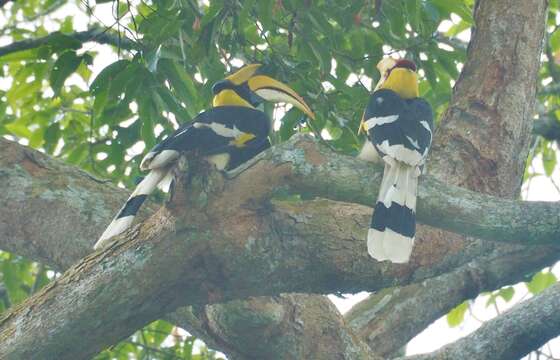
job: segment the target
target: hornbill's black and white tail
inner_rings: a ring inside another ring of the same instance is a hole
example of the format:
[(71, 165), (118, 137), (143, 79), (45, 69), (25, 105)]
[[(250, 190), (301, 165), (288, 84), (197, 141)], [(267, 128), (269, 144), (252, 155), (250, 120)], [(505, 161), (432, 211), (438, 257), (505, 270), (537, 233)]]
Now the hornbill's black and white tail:
[(111, 238), (122, 233), (130, 227), (134, 219), (145, 200), (156, 188), (170, 172), (170, 168), (153, 169), (137, 186), (126, 202), (95, 244), (93, 249), (98, 249), (104, 247), (110, 238)]
[(417, 167), (394, 161), (392, 164), (386, 163), (382, 182), (367, 238), (368, 253), (379, 261), (388, 260), (395, 263), (404, 263), (409, 260), (413, 247), (415, 231), (415, 214), (418, 176), (420, 172)]
[(418, 96), (418, 84), (415, 65), (411, 61), (384, 59), (377, 65), (382, 77), (371, 96), (362, 118), (360, 128), (367, 132), (369, 144), (367, 142), (358, 157), (369, 160), (375, 152), (385, 163), (384, 173), (378, 197), (367, 238), (368, 253), (378, 261), (388, 260), (395, 263), (407, 263), (412, 253), (415, 234), (415, 215), (418, 178), (431, 146), (433, 127), (433, 115), (430, 104)]

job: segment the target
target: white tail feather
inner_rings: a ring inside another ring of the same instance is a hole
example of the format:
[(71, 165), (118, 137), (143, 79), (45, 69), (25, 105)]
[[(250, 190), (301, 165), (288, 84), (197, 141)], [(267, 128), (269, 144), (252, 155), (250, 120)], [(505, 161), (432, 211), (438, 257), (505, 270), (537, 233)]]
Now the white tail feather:
[(370, 141), (366, 141), (362, 147), (357, 157), (360, 159), (368, 162), (379, 163), (381, 162), (381, 158), (378, 153), (374, 146)]
[(161, 181), (170, 173), (168, 168), (163, 169), (156, 169), (151, 171), (137, 186), (123, 207), (105, 230), (99, 239), (94, 245), (94, 249), (99, 249), (104, 247), (108, 244), (110, 239), (122, 233), (128, 229), (132, 223), (136, 215), (136, 211), (131, 215), (119, 217), (128, 204), (130, 200), (140, 195), (147, 195), (151, 194)]
[[(409, 209), (415, 214), (418, 176), (419, 173), (415, 167), (396, 162), (391, 164), (385, 164), (384, 174), (379, 193), (378, 199), (378, 203), (383, 203), (387, 209), (394, 203)], [(413, 248), (414, 236), (410, 237), (400, 234), (392, 229), (386, 228), (382, 231), (376, 229), (370, 228), (367, 236), (368, 254), (379, 261), (388, 260), (394, 263), (404, 263), (408, 262)], [(383, 219), (384, 224), (388, 219)]]

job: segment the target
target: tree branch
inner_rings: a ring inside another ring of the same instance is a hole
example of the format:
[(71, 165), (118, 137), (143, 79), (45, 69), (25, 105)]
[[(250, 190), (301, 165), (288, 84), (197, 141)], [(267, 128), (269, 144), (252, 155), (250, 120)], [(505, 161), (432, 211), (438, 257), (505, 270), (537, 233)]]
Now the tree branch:
[[(1, 140), (5, 151), (0, 157), (0, 175), (5, 181), (4, 185), (10, 189), (5, 199), (12, 207), (0, 211), (0, 247), (46, 263), (58, 270), (63, 271), (91, 251), (91, 243), (105, 224), (110, 221), (114, 213), (127, 198), (127, 191), (98, 181), (84, 172), (54, 160), (44, 155), (9, 141)], [(330, 356), (357, 354), (355, 349), (361, 349), (363, 354), (367, 348), (343, 326), (318, 336), (322, 325), (304, 314), (298, 320), (298, 328), (316, 336), (312, 338), (304, 336), (293, 327), (291, 332), (270, 340), (268, 346), (238, 347), (227, 335), (215, 319), (220, 313), (229, 311), (233, 305), (239, 309), (245, 305), (238, 300), (234, 305), (230, 304), (203, 307), (196, 315), (184, 307), (174, 313), (166, 315), (166, 319), (175, 323), (201, 338), (210, 345), (227, 353), (231, 359), (270, 357), (270, 349), (285, 345), (284, 352), (287, 356), (299, 351), (301, 356), (317, 346), (326, 350), (333, 344), (338, 344), (337, 351), (331, 352)], [(311, 295), (289, 295), (280, 300), (276, 298), (255, 298), (243, 308), (249, 312), (243, 316), (258, 318), (267, 318), (266, 314), (256, 315), (257, 310), (279, 309), (286, 314), (294, 314), (303, 310), (322, 314), (323, 318), (331, 316), (332, 321), (342, 322), (340, 314), (331, 307), (327, 307), (323, 297), (315, 296), (317, 302), (311, 302)], [(276, 332), (290, 327), (288, 321), (292, 317), (287, 317), (278, 322)], [(36, 196), (26, 193), (24, 183), (30, 186)], [(142, 213), (154, 213), (153, 206), (143, 209)], [(270, 332), (275, 324), (261, 324)], [(305, 305), (304, 309), (298, 306), (299, 302)], [(329, 359), (326, 353), (321, 358)], [(364, 226), (368, 221), (364, 215)], [(369, 353), (366, 358), (374, 356)], [(267, 301), (273, 304), (266, 306)]]
[(204, 307), (194, 313), (185, 313), (188, 309), (184, 308), (165, 318), (190, 331), (193, 324), (199, 329), (205, 329), (204, 333), (196, 335), (204, 339), (213, 339), (217, 348), (226, 350), (229, 359), (338, 359), (342, 358), (353, 359), (377, 359), (365, 343), (348, 328), (340, 314), (329, 299), (323, 296), (303, 294), (282, 294), (274, 297), (249, 298), (243, 301), (238, 300)]
[(488, 291), (523, 280), (527, 275), (542, 269), (543, 264), (555, 262), (555, 258), (542, 249), (529, 249), (517, 246), (505, 249), (501, 248), (486, 256), (482, 256), (448, 273), (417, 283), (402, 287), (388, 288), (374, 294), (354, 306), (345, 317), (350, 326), (367, 341), (368, 345), (379, 355), (388, 358), (404, 347), (410, 340), (433, 322), (467, 299), (473, 298), (483, 291)]
[(436, 359), (441, 360), (450, 359), (505, 360), (521, 358), (535, 349), (539, 348), (549, 340), (560, 334), (560, 291), (560, 284), (557, 283), (536, 296), (519, 304), (495, 318), (486, 322), (476, 331), (470, 335), (429, 354), (407, 357), (406, 360), (423, 360)]
[[(288, 184), (301, 192), (311, 187), (332, 198), (366, 201), (357, 197), (364, 190), (367, 202), (373, 201), (375, 189), (370, 190), (380, 170), (351, 158), (333, 153), (328, 149), (305, 138), (297, 137), (291, 141), (268, 152), (252, 167), (236, 178), (225, 182), (218, 173), (196, 176), (187, 188), (185, 197), (179, 192), (172, 203), (104, 252), (89, 255), (44, 290), (7, 314), (0, 326), (0, 339), (12, 337), (15, 325), (28, 340), (5, 340), (1, 356), (57, 353), (64, 345), (68, 358), (94, 353), (145, 324), (182, 305), (202, 305), (253, 296), (302, 291), (325, 293), (340, 291), (350, 292), (381, 289), (390, 285), (405, 284), (442, 273), (489, 250), (483, 246), (466, 249), (459, 254), (436, 255), (420, 248), (417, 254), (433, 259), (432, 266), (418, 266), (423, 260), (402, 266), (375, 262), (368, 257), (363, 240), (370, 210), (366, 208), (320, 201), (297, 203), (267, 200), (271, 193)], [(20, 145), (4, 141), (6, 151), (0, 155), (4, 191), (0, 192), (9, 213), (22, 215), (23, 200), (59, 204), (69, 199), (58, 198), (56, 182), (46, 193), (33, 186), (34, 176), (46, 180), (53, 160), (34, 152), (34, 161), (9, 154), (20, 149)], [(28, 228), (22, 219), (3, 220), (2, 233), (17, 231), (19, 227)], [(546, 216), (559, 217), (558, 205), (542, 203)], [(435, 190), (425, 189), (432, 197), (431, 204), (438, 205), (433, 199), (445, 199), (445, 192), (437, 186)], [(50, 340), (36, 344), (37, 332), (47, 331), (36, 323), (49, 328)], [(497, 202), (492, 197), (467, 193), (471, 197), (463, 199), (467, 205), (478, 195), (486, 203)], [(57, 187), (77, 189), (80, 183), (66, 182)], [(539, 205), (512, 201), (511, 208)], [(43, 216), (43, 222), (56, 210), (53, 205)], [(94, 207), (103, 209), (101, 198)], [(86, 207), (93, 218), (92, 207)]]
[[(70, 37), (82, 43), (93, 41), (102, 44), (107, 44), (129, 50), (141, 48), (139, 44), (125, 37), (121, 37), (109, 31), (109, 29), (103, 29), (99, 27), (94, 27), (85, 31), (66, 34), (64, 36)], [(0, 47), (0, 57), (11, 53), (36, 48), (47, 44), (55, 40), (61, 34), (56, 32), (41, 38), (23, 40), (14, 42), (6, 46)]]

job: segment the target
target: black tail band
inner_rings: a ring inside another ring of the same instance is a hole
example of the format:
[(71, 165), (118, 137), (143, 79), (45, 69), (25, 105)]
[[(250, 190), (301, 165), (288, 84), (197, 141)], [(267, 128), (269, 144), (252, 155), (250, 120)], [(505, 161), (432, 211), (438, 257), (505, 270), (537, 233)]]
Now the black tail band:
[(136, 215), (138, 211), (147, 197), (147, 195), (138, 195), (129, 199), (123, 207), (122, 209), (117, 216), (117, 218), (120, 218), (128, 216), (132, 216)]
[(379, 231), (383, 231), (388, 228), (399, 234), (408, 237), (414, 237), (415, 231), (415, 213), (408, 207), (392, 202), (388, 209), (382, 202), (377, 202), (375, 208), (370, 227)]

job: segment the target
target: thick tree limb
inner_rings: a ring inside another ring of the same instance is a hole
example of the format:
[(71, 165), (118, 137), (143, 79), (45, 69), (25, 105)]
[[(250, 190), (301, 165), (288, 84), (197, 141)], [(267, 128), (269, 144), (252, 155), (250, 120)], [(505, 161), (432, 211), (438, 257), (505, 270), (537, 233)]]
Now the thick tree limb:
[(215, 339), (217, 348), (226, 350), (229, 358), (236, 359), (326, 359), (376, 359), (367, 346), (349, 330), (342, 317), (329, 299), (323, 296), (303, 294), (284, 294), (272, 297), (260, 297), (207, 306), (196, 312), (196, 317), (191, 313), (186, 313), (187, 309), (183, 308), (166, 318), (187, 329), (196, 323), (198, 329), (206, 329), (205, 333), (200, 335), (205, 339)]
[[(84, 172), (50, 159), (44, 155), (11, 142), (5, 141), (4, 151), (0, 157), (0, 171), (6, 187), (6, 204), (14, 205), (0, 216), (0, 225), (0, 246), (48, 264), (63, 272), (72, 264), (91, 251), (91, 243), (127, 197), (127, 191), (100, 182)], [(310, 295), (285, 295), (282, 300), (273, 298), (269, 300), (275, 304), (272, 309), (284, 308), (284, 314), (302, 313), (298, 321), (300, 333), (292, 326), (292, 332), (275, 339), (278, 346), (285, 345), (284, 351), (286, 356), (294, 355), (295, 351), (301, 351), (300, 358), (311, 350), (328, 349), (331, 344), (337, 344), (338, 351), (329, 353), (333, 357), (357, 353), (355, 349), (367, 350), (343, 325), (317, 336), (322, 325), (302, 312), (313, 308)], [(266, 349), (276, 348), (272, 345), (252, 348), (238, 347), (217, 335), (219, 322), (209, 320), (221, 310), (227, 311), (233, 306), (241, 308), (244, 303), (239, 301), (231, 304), (204, 307), (204, 312), (197, 317), (186, 308), (165, 317), (187, 329), (218, 349), (226, 351), (231, 358), (253, 358), (271, 355), (261, 353)], [(250, 301), (244, 309), (249, 312), (245, 316), (261, 317), (267, 314), (256, 315), (256, 310), (266, 310), (264, 297)], [(317, 308), (325, 319), (329, 313), (326, 300), (318, 295)], [(25, 188), (22, 184), (31, 185), (26, 188), (32, 192), (25, 194), (25, 201), (12, 202), (15, 196), (24, 196)], [(341, 318), (337, 311), (330, 311), (331, 320), (342, 322)], [(288, 328), (287, 317), (277, 324), (278, 330)], [(306, 333), (314, 334), (313, 339), (301, 336), (304, 329)], [(153, 213), (152, 208), (146, 208), (142, 212)], [(262, 324), (270, 329), (275, 324)], [(364, 227), (367, 220), (364, 212)], [(300, 308), (299, 303), (306, 305)], [(328, 359), (326, 354), (321, 358)]]
[(431, 323), (447, 313), (458, 304), (467, 299), (473, 298), (483, 291), (489, 291), (524, 279), (527, 275), (540, 270), (543, 264), (553, 261), (555, 257), (548, 254), (546, 250), (529, 249), (518, 246), (507, 249), (500, 248), (487, 256), (482, 256), (466, 264), (451, 272), (417, 283), (402, 287), (390, 288), (377, 292), (355, 306), (351, 310), (345, 317), (350, 326), (365, 339), (372, 350), (377, 354), (386, 358), (391, 357)]
[[(188, 189), (186, 206), (180, 193), (168, 208), (161, 211), (140, 227), (129, 233), (127, 243), (119, 242), (103, 253), (92, 254), (68, 271), (58, 280), (18, 308), (9, 313), (0, 326), (0, 336), (10, 337), (16, 323), (20, 331), (31, 339), (46, 330), (36, 325), (48, 326), (52, 339), (44, 342), (6, 341), (0, 355), (58, 354), (61, 346), (67, 346), (65, 356), (71, 357), (95, 352), (148, 322), (181, 305), (187, 304), (198, 305), (225, 301), (250, 295), (265, 295), (303, 290), (314, 292), (373, 290), (434, 276), (487, 251), (484, 247), (467, 248), (459, 255), (441, 255), (445, 262), (431, 267), (412, 264), (402, 266), (376, 263), (367, 256), (362, 238), (369, 216), (369, 209), (343, 204), (335, 205), (334, 210), (323, 201), (298, 203), (280, 202), (267, 203), (266, 196), (288, 183), (293, 184), (295, 189), (305, 190), (307, 181), (316, 182), (315, 188), (328, 187), (325, 193), (335, 198), (342, 196), (356, 198), (352, 184), (359, 190), (367, 186), (363, 179), (378, 176), (378, 171), (345, 156), (337, 155), (311, 141), (298, 138), (266, 154), (257, 164), (235, 179), (224, 182), (219, 174), (211, 173), (208, 182), (198, 183), (205, 178), (195, 177)], [(49, 167), (47, 161), (38, 167), (34, 165), (47, 157), (37, 154), (34, 163), (23, 166), (10, 155), (1, 158), (9, 164), (2, 166), (3, 177), (16, 176), (17, 182), (2, 182), (8, 185), (7, 205), (12, 211), (25, 200), (42, 197), (48, 203), (54, 196), (44, 196), (40, 189), (34, 187), (30, 171), (46, 178)], [(420, 249), (419, 254), (427, 254), (437, 264), (437, 256)], [(71, 348), (76, 336), (80, 337), (79, 346)], [(367, 190), (366, 194), (372, 200), (374, 195)], [(533, 205), (518, 203), (514, 206)]]
[(560, 284), (557, 283), (536, 296), (519, 304), (495, 318), (486, 322), (476, 331), (470, 335), (440, 349), (433, 353), (405, 358), (412, 360), (423, 360), (436, 359), (441, 360), (450, 359), (505, 360), (521, 358), (530, 352), (540, 347), (548, 341), (560, 334)]
[[(49, 265), (58, 270), (65, 270), (78, 260), (91, 252), (92, 243), (99, 235), (99, 230), (104, 228), (128, 196), (127, 191), (98, 180), (83, 171), (53, 159), (39, 152), (4, 139), (0, 139), (0, 170), (1, 188), (0, 201), (3, 205), (0, 211), (0, 245), (3, 249)], [(147, 206), (143, 214), (154, 212), (154, 207)]]
[[(95, 27), (88, 30), (80, 32), (76, 32), (68, 34), (64, 34), (64, 36), (70, 37), (82, 43), (89, 42), (96, 42), (102, 44), (107, 44), (129, 50), (140, 48), (139, 44), (125, 37), (120, 37), (108, 30), (99, 27)], [(41, 38), (23, 40), (14, 42), (6, 46), (0, 47), (0, 57), (12, 53), (25, 50), (32, 49), (48, 44), (56, 39), (61, 34), (57, 32), (58, 33), (53, 33)]]
[[(43, 230), (42, 236), (55, 237), (66, 239), (81, 218), (82, 225), (88, 232), (78, 234), (77, 242), (91, 242), (98, 231), (125, 197), (122, 190), (96, 182), (90, 175), (53, 160), (42, 154), (6, 140), (0, 140), (3, 151), (0, 155), (0, 173), (5, 180), (0, 184), (7, 190), (0, 192), (2, 203), (13, 205), (0, 212), (0, 233), (5, 240), (5, 249), (25, 256), (27, 251), (33, 251), (34, 255), (62, 245), (45, 245), (41, 250), (25, 250), (33, 247), (33, 243), (25, 243), (31, 238), (23, 232), (33, 226), (40, 227), (47, 226), (49, 214), (59, 220), (59, 214), (54, 209), (67, 212), (68, 224), (59, 223)], [(500, 199), (451, 186), (447, 186), (427, 175), (420, 185), (418, 217), (423, 223), (490, 240), (526, 244), (556, 244), (560, 233), (560, 204), (549, 202), (531, 202)], [(227, 182), (226, 187), (241, 188), (241, 180), (262, 188), (269, 179), (258, 178), (246, 180), (246, 174), (259, 171), (268, 166), (272, 167), (269, 174), (276, 186), (263, 189), (259, 197), (289, 186), (292, 190), (329, 199), (367, 205), (373, 203), (381, 174), (380, 169), (346, 156), (336, 154), (309, 139), (299, 137), (265, 154), (257, 165), (235, 179)], [(236, 199), (247, 202), (254, 194), (227, 191), (221, 195), (232, 201)], [(14, 225), (20, 223), (24, 212), (27, 219), (42, 219), (43, 223)], [(56, 259), (56, 254), (51, 254), (46, 259)], [(62, 259), (55, 264), (64, 265)], [(27, 206), (30, 201), (34, 206)]]

